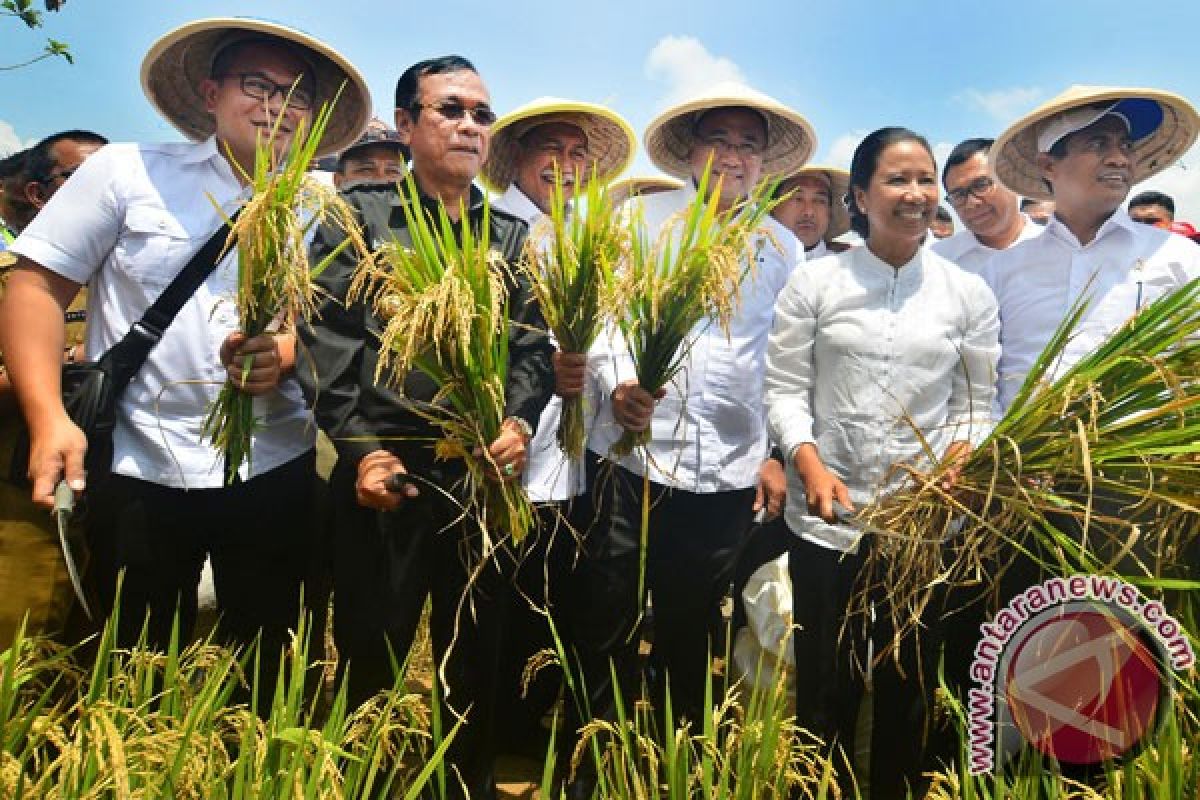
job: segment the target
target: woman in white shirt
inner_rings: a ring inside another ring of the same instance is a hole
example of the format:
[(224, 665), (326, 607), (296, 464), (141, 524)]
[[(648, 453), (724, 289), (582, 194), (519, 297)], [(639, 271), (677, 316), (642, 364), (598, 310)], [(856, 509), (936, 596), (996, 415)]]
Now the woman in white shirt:
[[(987, 432), (999, 348), (996, 303), (985, 282), (920, 246), (938, 206), (937, 169), (927, 140), (904, 128), (885, 128), (868, 135), (854, 153), (848, 202), (853, 228), (867, 245), (817, 260), (796, 271), (778, 300), (767, 356), (766, 397), (771, 435), (787, 458), (789, 482), (785, 517), (792, 534), (790, 562), (795, 602), (798, 719), (801, 724), (852, 754), (869, 652), (879, 652), (892, 636), (880, 614), (870, 630), (873, 651), (858, 621), (841, 635), (846, 609), (871, 540), (843, 519), (887, 490), (900, 473), (892, 468), (898, 462), (926, 462), (923, 441), (940, 457), (960, 457)], [(937, 650), (936, 629), (922, 632), (919, 671), (915, 647), (903, 647), (904, 676), (890, 658), (870, 670), (875, 723), (870, 748), (871, 797), (904, 796), (906, 783), (917, 792)]]

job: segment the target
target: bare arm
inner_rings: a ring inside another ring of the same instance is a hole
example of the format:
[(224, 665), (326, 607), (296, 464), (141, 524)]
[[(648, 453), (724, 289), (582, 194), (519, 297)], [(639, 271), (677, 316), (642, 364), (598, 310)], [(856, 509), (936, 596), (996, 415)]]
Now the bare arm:
[(4, 353), (7, 370), (20, 406), (30, 428), (31, 444), (29, 476), (33, 484), (33, 501), (48, 507), (52, 506), (54, 486), (64, 475), (77, 491), (84, 487), (83, 458), (86, 448), (86, 438), (67, 416), (61, 401), (61, 366), (65, 339), (64, 312), (80, 285), (22, 257), (9, 278), (0, 314), (0, 348)]

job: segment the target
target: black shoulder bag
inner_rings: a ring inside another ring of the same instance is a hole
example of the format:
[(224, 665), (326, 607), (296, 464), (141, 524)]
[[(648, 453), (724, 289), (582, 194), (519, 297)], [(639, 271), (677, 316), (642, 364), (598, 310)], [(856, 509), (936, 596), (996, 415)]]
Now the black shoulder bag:
[[(67, 363), (63, 367), (61, 386), (64, 408), (71, 419), (86, 435), (88, 444), (85, 462), (89, 485), (93, 486), (111, 473), (113, 453), (113, 432), (118, 398), (133, 379), (184, 305), (215, 268), (219, 257), (223, 251), (235, 213), (228, 222), (222, 225), (196, 253), (122, 339), (94, 362)], [(17, 435), (8, 477), (10, 482), (28, 487), (28, 466), (30, 443), (28, 427), (22, 425)]]

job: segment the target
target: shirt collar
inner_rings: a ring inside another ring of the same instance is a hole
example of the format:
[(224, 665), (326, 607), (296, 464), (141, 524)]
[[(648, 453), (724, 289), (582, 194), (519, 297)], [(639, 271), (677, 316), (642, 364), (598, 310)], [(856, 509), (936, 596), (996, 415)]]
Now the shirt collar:
[[(476, 184), (472, 183), (469, 188), (467, 210), (468, 216), (475, 216), (481, 212), (484, 200), (484, 193)], [(393, 193), (391, 200), (392, 206), (402, 206), (407, 204), (408, 194), (407, 189), (402, 186), (400, 190)], [(421, 190), (418, 182), (417, 187), (421, 202), (430, 210), (435, 210), (441, 202), (426, 194)]]
[(871, 270), (887, 276), (896, 278), (898, 281), (905, 282), (919, 278), (927, 246), (918, 247), (912, 259), (901, 267), (897, 268), (879, 258), (865, 245), (853, 249), (862, 253), (858, 256), (861, 263)]
[(509, 212), (523, 219), (526, 223), (531, 224), (544, 215), (544, 214), (528, 196), (513, 183), (509, 187), (499, 199)]
[[(1140, 224), (1134, 222), (1122, 208), (1117, 208), (1103, 223), (1088, 246), (1094, 245), (1098, 242), (1117, 231), (1125, 231), (1132, 235), (1136, 235), (1137, 231), (1133, 226)], [(1044, 233), (1052, 235), (1058, 238), (1073, 249), (1083, 250), (1085, 246), (1081, 244), (1076, 236), (1057, 216), (1053, 216), (1048, 223)]]
[(185, 163), (200, 163), (210, 159), (223, 157), (218, 148), (216, 136), (212, 135), (201, 142), (195, 143), (190, 143), (181, 155), (181, 160)]

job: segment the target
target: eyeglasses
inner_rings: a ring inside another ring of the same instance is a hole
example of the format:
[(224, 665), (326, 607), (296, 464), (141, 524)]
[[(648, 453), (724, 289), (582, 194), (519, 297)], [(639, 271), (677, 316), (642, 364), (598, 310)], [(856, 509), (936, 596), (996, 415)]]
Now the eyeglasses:
[(701, 136), (697, 139), (703, 147), (719, 152), (731, 152), (742, 158), (756, 157), (762, 155), (765, 148), (763, 144), (755, 141), (732, 142), (720, 135)]
[(486, 105), (480, 104), (473, 107), (468, 107), (457, 101), (450, 100), (433, 103), (415, 103), (413, 107), (434, 111), (444, 118), (450, 121), (458, 121), (463, 119), (465, 114), (469, 114), (475, 123), (484, 127), (490, 127), (497, 119), (495, 112)]
[(965, 206), (970, 195), (974, 195), (978, 199), (982, 200), (995, 189), (995, 181), (989, 176), (984, 175), (977, 178), (965, 187), (947, 191), (946, 196), (950, 204), (956, 208)]
[(290, 109), (298, 111), (311, 110), (315, 103), (315, 95), (314, 91), (301, 85), (281, 84), (275, 82), (260, 73), (251, 72), (247, 73), (235, 73), (240, 82), (240, 89), (246, 96), (264, 103), (269, 103), (277, 93)]

